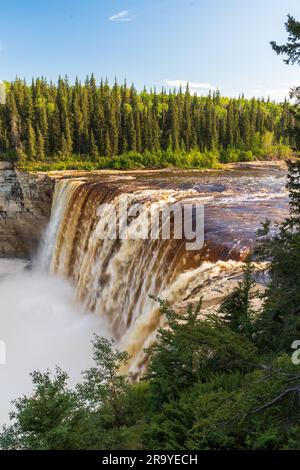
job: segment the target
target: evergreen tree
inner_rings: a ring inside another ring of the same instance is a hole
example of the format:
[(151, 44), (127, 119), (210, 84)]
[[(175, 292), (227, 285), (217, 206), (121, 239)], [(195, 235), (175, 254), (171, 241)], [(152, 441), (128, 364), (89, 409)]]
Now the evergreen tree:
[(37, 159), (43, 161), (45, 158), (45, 144), (43, 135), (40, 129), (38, 128), (37, 132), (36, 151), (37, 155)]
[(249, 260), (244, 267), (244, 276), (243, 281), (239, 283), (237, 288), (225, 299), (220, 308), (220, 313), (225, 322), (235, 331), (251, 337), (253, 332), (254, 312), (251, 303), (252, 299), (256, 297), (258, 293), (254, 291), (255, 282), (253, 279), (253, 267)]
[(99, 151), (96, 142), (95, 137), (93, 132), (91, 132), (90, 145), (90, 154), (92, 161), (97, 161), (97, 160), (99, 157)]
[(70, 84), (67, 78), (60, 77), (57, 84), (47, 82), (44, 78), (33, 80), (29, 87), (24, 80), (17, 79), (7, 86), (7, 101), (0, 106), (0, 152), (16, 152), (19, 148), (28, 153), (28, 160), (45, 158), (48, 162), (62, 158), (69, 158), (73, 153), (82, 160), (95, 159), (96, 146), (100, 156), (112, 156), (132, 151), (144, 154), (148, 152), (155, 153), (168, 150), (169, 155), (173, 155), (175, 162), (178, 152), (186, 153), (191, 150), (201, 152), (213, 150), (217, 153), (222, 152), (227, 148), (231, 149), (223, 161), (231, 161), (230, 151), (237, 159), (243, 150), (252, 150), (253, 154), (260, 151), (261, 142), (264, 142), (268, 132), (272, 132), (274, 137), (269, 154), (275, 145), (296, 145), (300, 138), (299, 125), (295, 111), (288, 102), (279, 105), (269, 102), (221, 97), (220, 92), (204, 96), (190, 95), (189, 86), (184, 93), (182, 89), (170, 91), (167, 95), (165, 88), (159, 94), (156, 89), (148, 91), (145, 89), (139, 94), (132, 85), (129, 89), (126, 82), (120, 86), (116, 80), (112, 88), (107, 81), (102, 80), (99, 87), (93, 74), (82, 84), (77, 78), (74, 85)]
[(36, 155), (36, 137), (35, 132), (31, 124), (30, 120), (28, 120), (26, 134), (26, 153), (28, 157), (31, 161), (35, 159)]
[(284, 60), (286, 64), (296, 64), (300, 65), (300, 22), (295, 20), (294, 16), (288, 15), (287, 21), (285, 25), (286, 29), (289, 34), (288, 42), (283, 45), (278, 45), (275, 41), (271, 41), (271, 45), (274, 51), (278, 54), (288, 56)]

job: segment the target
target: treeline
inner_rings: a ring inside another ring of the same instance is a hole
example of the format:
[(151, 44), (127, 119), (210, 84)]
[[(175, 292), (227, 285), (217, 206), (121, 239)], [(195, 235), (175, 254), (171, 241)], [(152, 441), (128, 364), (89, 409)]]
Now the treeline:
[[(78, 160), (99, 161), (100, 157), (109, 157), (130, 153), (142, 154), (168, 151), (178, 153), (221, 151), (228, 149), (239, 149), (263, 156), (276, 144), (290, 146), (294, 144), (290, 131), (295, 126), (294, 117), (287, 102), (280, 105), (269, 101), (252, 99), (247, 101), (243, 96), (237, 99), (222, 97), (218, 91), (206, 97), (192, 96), (189, 90), (168, 92), (163, 89), (160, 93), (155, 90), (137, 92), (134, 86), (120, 85), (116, 82), (111, 88), (105, 80), (98, 85), (93, 75), (86, 79), (85, 83), (76, 80), (75, 84), (70, 84), (67, 78), (58, 80), (57, 84), (47, 82), (44, 78), (33, 80), (30, 86), (23, 80), (17, 79), (11, 83), (6, 83), (7, 96), (6, 103), (0, 106), (0, 154), (16, 156), (21, 162), (48, 161), (64, 161), (76, 154)], [(231, 159), (223, 153), (223, 160)]]

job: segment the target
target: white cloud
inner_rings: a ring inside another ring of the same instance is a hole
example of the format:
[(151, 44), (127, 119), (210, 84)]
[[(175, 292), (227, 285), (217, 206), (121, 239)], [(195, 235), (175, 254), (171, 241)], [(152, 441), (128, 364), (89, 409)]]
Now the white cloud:
[(171, 88), (178, 88), (181, 86), (185, 90), (188, 84), (190, 89), (191, 93), (195, 93), (200, 94), (206, 91), (213, 91), (217, 89), (217, 88), (209, 83), (203, 82), (192, 82), (185, 80), (164, 80), (163, 83), (167, 86)]
[(255, 89), (246, 94), (251, 95), (258, 98), (260, 97), (269, 98), (269, 96), (272, 101), (280, 102), (284, 101), (287, 97), (288, 100), (289, 98), (290, 89), (295, 85), (291, 84), (284, 87), (272, 88), (264, 88), (263, 86), (259, 86)]
[(109, 17), (109, 20), (115, 22), (129, 22), (134, 20), (135, 19), (135, 15), (130, 14), (128, 10), (123, 10)]

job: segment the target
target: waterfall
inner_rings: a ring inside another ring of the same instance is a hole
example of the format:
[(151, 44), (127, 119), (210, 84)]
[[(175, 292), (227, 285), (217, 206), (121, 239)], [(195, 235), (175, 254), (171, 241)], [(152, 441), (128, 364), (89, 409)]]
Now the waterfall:
[[(50, 221), (33, 268), (22, 272), (24, 262), (2, 259), (0, 267), (0, 340), (5, 342), (7, 354), (7, 365), (0, 368), (0, 423), (6, 421), (10, 401), (23, 393), (31, 393), (32, 387), (28, 373), (34, 370), (54, 369), (57, 364), (69, 373), (71, 387), (80, 380), (80, 372), (91, 365), (91, 340), (94, 333), (117, 340), (119, 348), (127, 350), (131, 355), (130, 370), (136, 377), (142, 374), (147, 364), (144, 350), (155, 341), (157, 328), (165, 322), (158, 312), (157, 304), (149, 295), (166, 299), (180, 311), (185, 311), (188, 302), (196, 302), (204, 295), (202, 315), (213, 309), (239, 278), (242, 268), (240, 261), (246, 255), (259, 223), (268, 216), (279, 222), (288, 212), (288, 198), (283, 199), (284, 181), (277, 181), (272, 174), (270, 179), (249, 180), (248, 185), (235, 176), (229, 181), (226, 173), (227, 191), (215, 192), (213, 201), (208, 202), (207, 194), (200, 185), (168, 184), (159, 177), (158, 182), (145, 176), (100, 174), (79, 175), (81, 179), (57, 179)], [(205, 201), (205, 246), (197, 251), (187, 251), (184, 239), (148, 237), (150, 230), (156, 233), (155, 222), (147, 226), (147, 219), (152, 210), (156, 212), (175, 202), (198, 201)], [(130, 211), (129, 228), (146, 236), (135, 240), (111, 236), (114, 226), (114, 213), (117, 208), (116, 224), (119, 229), (123, 224), (123, 203), (127, 200)], [(108, 236), (101, 238), (101, 232), (106, 232)], [(214, 187), (218, 187), (213, 175)], [(235, 193), (239, 201), (235, 205)], [(140, 203), (140, 211), (134, 211)], [(254, 186), (256, 191), (249, 191)]]
[[(178, 198), (178, 192), (137, 188), (96, 181), (61, 180), (56, 185), (51, 218), (40, 255), (40, 260), (44, 266), (48, 266), (53, 275), (72, 280), (76, 289), (78, 300), (83, 303), (88, 310), (104, 318), (122, 348), (126, 349), (132, 357), (131, 370), (136, 371), (142, 367), (145, 360), (143, 349), (150, 345), (162, 320), (157, 305), (151, 296), (163, 298), (173, 302), (184, 292), (189, 282), (197, 276), (201, 270), (206, 269), (204, 262), (204, 252), (186, 252), (184, 239), (124, 239), (109, 237), (103, 239), (99, 238), (99, 233), (105, 229), (109, 231), (112, 224), (113, 211), (122, 204), (124, 198), (128, 198), (132, 207), (138, 203), (143, 203), (143, 210), (130, 220), (131, 229), (142, 231), (154, 202), (157, 210)], [(110, 205), (100, 214), (98, 208), (105, 203)], [(121, 225), (121, 213), (116, 224)]]
[[(130, 227), (136, 230), (145, 226), (145, 220), (156, 201), (156, 210), (175, 200), (173, 191), (141, 190), (128, 192), (121, 185), (115, 186), (108, 183), (88, 182), (73, 180), (61, 180), (56, 183), (51, 218), (39, 255), (39, 263), (50, 270), (53, 275), (71, 280), (75, 287), (78, 299), (90, 311), (105, 318), (114, 336), (133, 357), (132, 364), (133, 369), (139, 368), (144, 360), (143, 349), (149, 345), (161, 320), (157, 304), (149, 295), (173, 300), (184, 290), (188, 282), (195, 274), (195, 268), (199, 266), (199, 254), (185, 253), (184, 240), (142, 239), (137, 240), (127, 239), (99, 239), (99, 231), (111, 225), (112, 216), (111, 211), (118, 207), (126, 196), (131, 205), (143, 203), (144, 210), (130, 221)], [(99, 205), (111, 203), (106, 212), (99, 214)], [(189, 275), (180, 278), (180, 274), (190, 268)], [(121, 225), (121, 213), (116, 224)]]
[[(68, 204), (68, 198), (70, 193), (67, 180), (61, 180), (56, 183), (53, 199), (50, 221), (47, 228), (44, 238), (41, 243), (37, 259), (38, 261), (37, 263), (38, 267), (48, 271), (50, 267), (52, 256), (55, 246), (57, 233), (60, 225), (63, 219), (64, 213)], [(76, 181), (72, 183), (76, 185)]]

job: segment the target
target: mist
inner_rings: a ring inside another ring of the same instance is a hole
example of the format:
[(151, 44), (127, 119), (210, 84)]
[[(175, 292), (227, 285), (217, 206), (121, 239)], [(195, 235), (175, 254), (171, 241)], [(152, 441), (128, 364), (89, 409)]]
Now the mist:
[(16, 273), (8, 275), (0, 280), (0, 341), (5, 343), (6, 353), (6, 364), (0, 366), (0, 424), (8, 423), (8, 414), (12, 409), (11, 401), (24, 394), (30, 394), (32, 390), (31, 380), (29, 373), (35, 370), (46, 371), (47, 369), (54, 370), (57, 364), (70, 375), (70, 386), (74, 385), (80, 378), (81, 372), (92, 364), (92, 351), (91, 342), (94, 333), (105, 336), (109, 336), (103, 321), (98, 316), (85, 312), (84, 308), (75, 301), (75, 294), (73, 288), (64, 280), (52, 277), (46, 273), (37, 271)]

